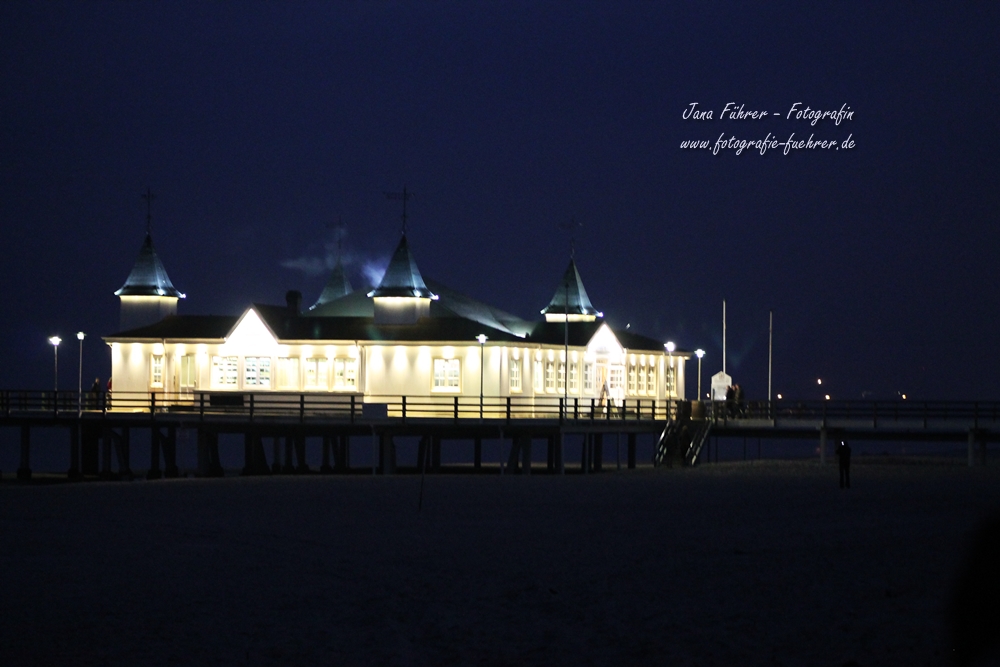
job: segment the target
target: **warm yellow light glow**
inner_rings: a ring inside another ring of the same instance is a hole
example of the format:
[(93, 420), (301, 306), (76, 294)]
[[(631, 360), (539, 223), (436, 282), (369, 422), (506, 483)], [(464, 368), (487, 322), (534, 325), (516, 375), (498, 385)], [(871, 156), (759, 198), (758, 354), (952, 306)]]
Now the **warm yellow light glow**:
[(830, 395), (828, 394), (825, 395), (825, 400), (830, 400)]
[(596, 321), (596, 315), (576, 314), (570, 314), (568, 315), (556, 313), (545, 313), (546, 322), (587, 322)]
[(301, 348), (301, 355), (303, 359), (311, 358), (313, 354), (313, 345), (303, 345)]
[(164, 347), (163, 343), (154, 343), (152, 349), (153, 355), (158, 356), (162, 356), (164, 353)]
[(445, 346), (442, 351), (442, 355), (444, 359), (450, 359), (454, 358), (454, 348), (451, 346)]
[(777, 395), (777, 399), (779, 399), (779, 400), (783, 398), (782, 394), (778, 393)]
[(277, 341), (255, 310), (252, 308), (246, 311), (221, 347), (223, 354), (243, 353), (257, 354), (262, 353), (270, 353), (276, 351)]
[(428, 346), (421, 346), (418, 348), (417, 361), (417, 369), (421, 372), (429, 372), (431, 368), (432, 362), (431, 351)]
[(817, 379), (817, 383), (818, 385), (822, 385), (822, 379)]
[(520, 358), (520, 350), (517, 348), (513, 348), (511, 352), (511, 358), (515, 360), (519, 360)]
[(359, 355), (359, 349), (357, 345), (351, 345), (348, 350), (348, 356), (352, 359), (357, 359)]

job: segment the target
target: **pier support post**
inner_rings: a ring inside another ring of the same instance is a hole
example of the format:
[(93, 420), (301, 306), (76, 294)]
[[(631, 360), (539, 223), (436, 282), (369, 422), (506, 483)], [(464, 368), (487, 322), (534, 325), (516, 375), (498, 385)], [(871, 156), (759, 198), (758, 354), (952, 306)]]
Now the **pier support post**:
[(101, 458), (101, 468), (100, 477), (103, 479), (112, 479), (112, 466), (111, 462), (112, 452), (112, 440), (115, 435), (111, 429), (106, 427), (103, 431)]
[(285, 448), (284, 463), (281, 469), (282, 474), (291, 474), (294, 472), (293, 457), (293, 438), (289, 435), (285, 435)]
[(350, 468), (350, 435), (340, 435), (337, 440), (338, 444), (335, 462), (335, 469), (343, 473), (347, 473)]
[(99, 472), (99, 445), (101, 430), (99, 425), (86, 423), (81, 425), (81, 471), (83, 475), (97, 475)]
[(394, 440), (392, 434), (383, 432), (379, 437), (379, 441), (380, 445), (379, 450), (380, 468), (381, 474), (386, 475), (394, 474), (396, 471), (396, 461)]
[(31, 479), (32, 473), (30, 466), (30, 426), (26, 424), (22, 424), (20, 431), (20, 461), (17, 473), (17, 479), (21, 481), (27, 481)]
[(81, 478), (80, 467), (80, 442), (81, 428), (79, 420), (70, 427), (70, 467), (67, 473), (68, 480), (76, 480)]
[(636, 441), (637, 437), (635, 433), (629, 433), (627, 437), (627, 465), (628, 469), (635, 469), (636, 465)]
[(583, 438), (581, 450), (581, 471), (585, 474), (590, 473), (592, 442), (592, 433), (586, 433)]
[(441, 472), (441, 451), (442, 441), (441, 436), (431, 436), (432, 469), (436, 472)]
[(253, 466), (253, 436), (252, 432), (248, 431), (244, 433), (244, 465), (241, 474), (245, 476), (252, 474)]
[(207, 441), (207, 433), (200, 429), (197, 430), (197, 473), (199, 477), (205, 477), (209, 476), (209, 457)]
[(521, 450), (522, 456), (522, 474), (527, 475), (531, 475), (532, 459), (532, 439), (530, 435), (524, 435), (522, 438)]
[(310, 470), (306, 461), (305, 448), (305, 436), (302, 434), (297, 434), (294, 441), (296, 457), (298, 464), (296, 468), (296, 473), (308, 473)]
[(820, 441), (819, 445), (820, 455), (820, 464), (826, 464), (827, 436), (827, 430), (825, 427), (820, 429)]
[(332, 441), (333, 437), (329, 435), (322, 435), (322, 461), (320, 469), (320, 472), (324, 474), (329, 474), (333, 472), (333, 468), (330, 463), (331, 459), (331, 455)]
[(146, 476), (146, 480), (151, 480), (160, 479), (162, 475), (160, 465), (161, 433), (159, 427), (154, 425), (150, 430), (151, 453), (150, 456), (150, 466)]
[(482, 466), (482, 438), (477, 436), (474, 440), (474, 470), (480, 470)]
[(520, 450), (520, 437), (515, 435), (511, 439), (511, 450), (509, 456), (508, 455), (507, 468), (508, 472), (513, 473), (517, 472), (519, 468)]
[(281, 436), (273, 436), (272, 459), (272, 463), (271, 467), (272, 473), (276, 474), (282, 472), (281, 459), (281, 448), (280, 446)]
[(561, 429), (556, 439), (556, 454), (558, 475), (565, 475), (565, 458), (564, 454), (565, 440), (565, 434)]
[(179, 471), (176, 460), (177, 426), (168, 426), (165, 438), (161, 439), (161, 444), (164, 461), (164, 476), (167, 478), (175, 478), (179, 477)]
[(593, 456), (592, 468), (594, 472), (601, 472), (603, 468), (603, 433), (596, 433), (593, 437)]
[(430, 436), (424, 434), (418, 442), (418, 446), (416, 466), (418, 472), (426, 472), (428, 467), (430, 448)]
[(132, 480), (132, 473), (130, 467), (130, 427), (122, 427), (120, 437), (115, 439), (115, 446), (119, 468), (118, 475), (120, 479)]

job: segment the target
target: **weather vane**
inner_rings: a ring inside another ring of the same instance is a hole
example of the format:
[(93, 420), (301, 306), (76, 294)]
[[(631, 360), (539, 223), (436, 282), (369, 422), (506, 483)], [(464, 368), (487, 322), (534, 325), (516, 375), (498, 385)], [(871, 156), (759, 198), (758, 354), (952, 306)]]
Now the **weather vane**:
[(341, 257), (342, 251), (342, 240), (346, 233), (346, 227), (343, 223), (342, 216), (338, 215), (338, 222), (334, 225), (328, 222), (325, 226), (328, 231), (332, 230), (336, 238), (338, 254), (338, 261)]
[(402, 200), (402, 225), (401, 232), (404, 237), (406, 233), (407, 217), (407, 200), (415, 195), (407, 190), (405, 185), (401, 193), (387, 192), (384, 193), (387, 199), (393, 201), (398, 200)]
[(147, 204), (147, 234), (151, 234), (152, 217), (151, 210), (152, 202), (155, 198), (155, 196), (151, 191), (149, 187), (147, 187), (147, 192), (141, 195), (141, 199), (145, 200)]
[(575, 259), (575, 250), (576, 230), (582, 227), (582, 223), (577, 223), (573, 217), (570, 221), (559, 224), (559, 228), (564, 231), (570, 231), (570, 255), (571, 259)]

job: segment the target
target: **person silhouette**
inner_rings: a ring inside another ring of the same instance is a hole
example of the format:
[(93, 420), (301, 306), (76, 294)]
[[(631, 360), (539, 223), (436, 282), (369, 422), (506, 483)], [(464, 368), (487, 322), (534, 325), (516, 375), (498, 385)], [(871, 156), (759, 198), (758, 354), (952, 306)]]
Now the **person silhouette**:
[(850, 488), (850, 467), (851, 449), (846, 441), (841, 441), (836, 450), (839, 466), (839, 472), (840, 488)]

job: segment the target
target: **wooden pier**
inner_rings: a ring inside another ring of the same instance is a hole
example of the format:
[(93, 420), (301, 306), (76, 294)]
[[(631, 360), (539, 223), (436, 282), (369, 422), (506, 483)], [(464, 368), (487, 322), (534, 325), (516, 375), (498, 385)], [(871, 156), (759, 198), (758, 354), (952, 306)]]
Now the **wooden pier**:
[[(565, 444), (567, 436), (582, 437), (581, 461), (574, 469), (584, 473), (601, 471), (605, 438), (613, 435), (626, 440), (627, 468), (636, 467), (636, 439), (639, 434), (659, 435), (654, 464), (677, 462), (692, 465), (698, 462), (708, 438), (753, 437), (819, 440), (820, 461), (825, 462), (831, 443), (842, 439), (967, 442), (970, 466), (985, 461), (986, 443), (1000, 441), (1000, 402), (827, 401), (754, 403), (744, 406), (715, 402), (660, 401), (634, 398), (619, 403), (549, 397), (544, 399), (380, 396), (297, 393), (102, 394), (0, 390), (0, 427), (20, 429), (19, 480), (31, 480), (32, 428), (59, 427), (68, 431), (69, 479), (96, 476), (108, 479), (131, 478), (131, 435), (137, 430), (149, 429), (151, 453), (147, 478), (176, 477), (178, 432), (186, 429), (197, 433), (197, 475), (207, 477), (223, 475), (218, 443), (222, 434), (240, 434), (244, 442), (243, 475), (306, 472), (305, 439), (322, 439), (322, 473), (367, 472), (386, 475), (398, 472), (396, 438), (418, 438), (417, 461), (409, 470), (440, 472), (442, 443), (472, 443), (471, 471), (482, 471), (482, 441), (494, 438), (506, 443), (498, 472), (532, 474), (532, 448), (541, 439), (547, 451), (545, 473), (566, 473)], [(370, 447), (372, 464), (362, 469), (351, 465), (351, 448)]]

